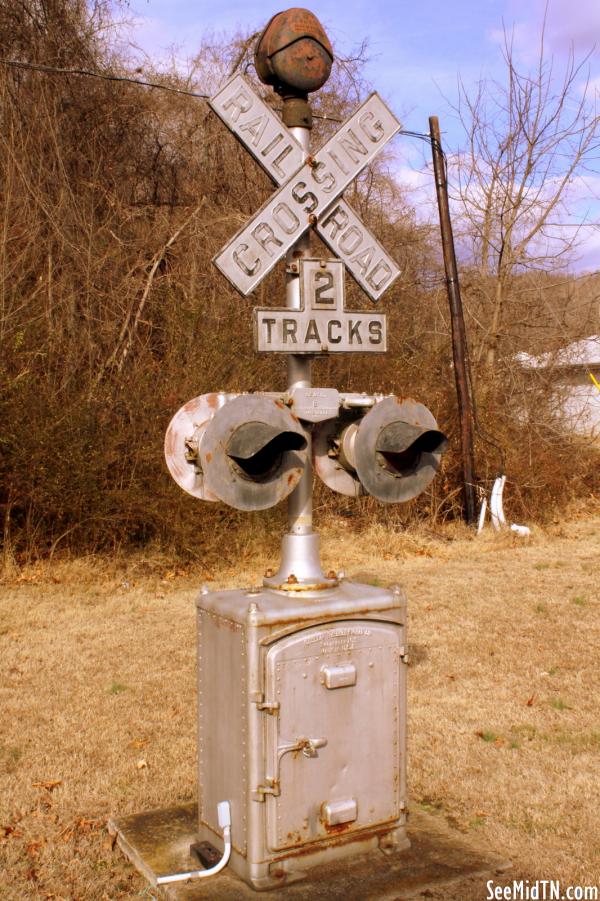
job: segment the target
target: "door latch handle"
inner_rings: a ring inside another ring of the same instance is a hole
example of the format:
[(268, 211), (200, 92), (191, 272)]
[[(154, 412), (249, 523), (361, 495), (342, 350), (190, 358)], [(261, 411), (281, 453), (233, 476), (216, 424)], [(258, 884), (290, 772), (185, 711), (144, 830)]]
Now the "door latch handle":
[(287, 753), (297, 751), (301, 751), (306, 758), (313, 758), (318, 756), (318, 749), (325, 747), (327, 744), (327, 738), (306, 738), (302, 737), (292, 742), (284, 742), (278, 745), (277, 751), (278, 761), (280, 761), (282, 756)]
[(318, 757), (318, 749), (327, 746), (327, 739), (323, 738), (317, 738), (315, 739), (306, 739), (302, 751), (303, 755), (307, 757)]

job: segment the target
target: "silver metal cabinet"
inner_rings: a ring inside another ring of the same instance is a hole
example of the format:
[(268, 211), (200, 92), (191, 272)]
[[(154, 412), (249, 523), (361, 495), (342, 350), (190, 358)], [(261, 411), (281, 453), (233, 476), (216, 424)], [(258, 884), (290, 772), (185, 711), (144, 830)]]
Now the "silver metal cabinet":
[(216, 816), (217, 802), (230, 799), (232, 807), (232, 868), (258, 890), (302, 877), (314, 864), (375, 848), (406, 846), (405, 821), (406, 700), (405, 629), (406, 600), (401, 592), (344, 581), (337, 587), (326, 591), (292, 593), (267, 589), (237, 590), (201, 594), (198, 600), (199, 712), (199, 837), (221, 847)]

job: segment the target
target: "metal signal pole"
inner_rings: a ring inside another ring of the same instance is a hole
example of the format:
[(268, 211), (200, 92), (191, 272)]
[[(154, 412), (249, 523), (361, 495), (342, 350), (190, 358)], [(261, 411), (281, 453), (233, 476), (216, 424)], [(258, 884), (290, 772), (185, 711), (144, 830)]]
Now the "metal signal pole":
[[(292, 535), (310, 535), (312, 531), (312, 503), (313, 481), (312, 452), (309, 444), (306, 465), (301, 480), (288, 499), (289, 530)], [(286, 307), (291, 310), (301, 310), (298, 270), (298, 259), (310, 256), (310, 236), (307, 232), (288, 251), (286, 262)], [(288, 359), (288, 389), (298, 388), (311, 388), (312, 357), (308, 355), (292, 355)], [(295, 124), (290, 126), (290, 131), (303, 147), (308, 156), (310, 141), (310, 127)], [(284, 99), (284, 122), (286, 109), (286, 102)]]
[(432, 152), (443, 252), (448, 297), (450, 309), (453, 355), (461, 439), (462, 465), (466, 523), (471, 524), (476, 520), (476, 505), (474, 477), (473, 424), (473, 408), (469, 385), (466, 360), (468, 352), (466, 334), (451, 220), (450, 216), (446, 170), (442, 149), (438, 117), (432, 115), (429, 119)]

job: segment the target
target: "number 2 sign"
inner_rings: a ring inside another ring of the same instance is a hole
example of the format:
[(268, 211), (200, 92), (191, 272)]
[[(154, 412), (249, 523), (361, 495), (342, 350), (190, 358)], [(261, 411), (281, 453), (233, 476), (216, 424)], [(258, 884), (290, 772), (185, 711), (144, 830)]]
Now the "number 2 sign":
[(323, 309), (332, 310), (344, 308), (344, 279), (343, 262), (336, 260), (303, 260), (301, 266), (300, 291), (301, 302), (304, 310), (316, 310)]

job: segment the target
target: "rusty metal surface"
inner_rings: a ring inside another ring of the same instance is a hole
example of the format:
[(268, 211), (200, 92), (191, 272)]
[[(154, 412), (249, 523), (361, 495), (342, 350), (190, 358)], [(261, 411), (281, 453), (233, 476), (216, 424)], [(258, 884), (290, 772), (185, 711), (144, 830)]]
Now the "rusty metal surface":
[[(316, 867), (306, 874), (306, 880), (270, 891), (266, 897), (275, 901), (361, 901), (402, 901), (476, 877), (489, 878), (509, 870), (511, 863), (490, 848), (475, 841), (472, 836), (452, 830), (441, 817), (423, 812), (416, 805), (411, 810), (408, 823), (410, 847), (383, 855), (379, 849)], [(196, 864), (188, 849), (196, 839), (197, 810), (195, 803), (161, 810), (155, 810), (114, 819), (109, 822), (109, 831), (116, 836), (119, 847), (132, 863), (150, 882), (161, 873), (183, 871)], [(169, 901), (256, 901), (257, 893), (235, 875), (229, 867), (215, 878), (172, 885), (162, 889), (161, 896)], [(485, 884), (476, 897), (485, 897)], [(464, 898), (472, 895), (465, 890)]]
[(391, 396), (378, 401), (361, 418), (361, 408), (342, 412), (338, 418), (318, 423), (313, 434), (313, 449), (315, 472), (333, 490), (349, 496), (357, 496), (368, 493), (382, 501), (390, 503), (410, 500), (422, 492), (435, 476), (447, 445), (447, 438), (439, 431), (434, 417), (425, 406), (409, 398)]
[(314, 595), (324, 590), (338, 586), (337, 574), (331, 570), (327, 575), (322, 570), (320, 559), (320, 536), (311, 530), (301, 533), (287, 532), (282, 539), (280, 564), (276, 573), (269, 569), (265, 574), (262, 584), (268, 588), (293, 594), (300, 593)]
[(315, 471), (321, 480), (332, 490), (350, 497), (359, 497), (366, 493), (354, 468), (342, 464), (340, 453), (343, 433), (350, 426), (359, 422), (362, 409), (357, 409), (343, 411), (338, 419), (331, 419), (318, 424), (313, 433), (313, 455)]
[[(266, 797), (266, 824), (269, 849), (299, 848), (331, 836), (370, 830), (394, 822), (402, 816), (405, 757), (403, 715), (405, 668), (402, 664), (403, 628), (395, 624), (344, 619), (297, 632), (275, 643), (266, 657), (266, 696), (279, 704), (278, 716), (268, 722), (266, 782), (278, 782), (281, 790)], [(356, 678), (333, 691), (323, 683), (323, 669), (351, 665), (355, 666)], [(326, 809), (355, 806), (356, 816), (329, 820)], [(378, 777), (374, 781), (366, 760), (377, 760)]]
[(203, 473), (196, 464), (199, 445), (204, 429), (217, 410), (229, 400), (236, 398), (235, 394), (210, 393), (191, 399), (173, 417), (166, 431), (164, 446), (165, 459), (171, 476), (184, 491), (199, 499), (210, 501), (219, 501), (218, 497), (206, 484)]
[(258, 76), (264, 83), (275, 86), (279, 90), (283, 92), (286, 88), (305, 93), (319, 89), (328, 80), (333, 60), (333, 49), (321, 24), (313, 13), (304, 8), (292, 8), (277, 14), (271, 18), (258, 40), (255, 51), (255, 66)]
[(281, 402), (261, 395), (242, 395), (224, 405), (206, 426), (199, 448), (199, 460), (206, 484), (219, 499), (236, 509), (247, 510), (261, 510), (273, 506), (289, 495), (301, 478), (307, 457), (307, 437), (300, 423)]
[[(306, 623), (351, 616), (371, 617), (387, 621), (404, 621), (406, 606), (406, 597), (400, 589), (396, 591), (342, 579), (337, 586), (323, 591), (297, 593), (290, 596), (267, 587), (250, 587), (246, 589), (226, 589), (199, 595), (197, 602), (198, 607), (212, 612), (234, 623), (246, 624), (250, 615), (254, 627), (267, 627), (272, 630), (285, 626), (300, 628)], [(249, 604), (253, 607), (249, 614)]]
[[(448, 444), (445, 436), (438, 430), (436, 421), (431, 412), (422, 404), (409, 398), (390, 397), (375, 405), (362, 420), (358, 429), (355, 445), (355, 463), (358, 477), (368, 493), (384, 502), (399, 502), (409, 500), (417, 496), (430, 484), (439, 468), (442, 454)], [(385, 441), (386, 432), (389, 428), (395, 430), (399, 445), (395, 451)], [(409, 445), (405, 442), (419, 433), (420, 437)], [(401, 434), (400, 423), (407, 427), (405, 436)]]

